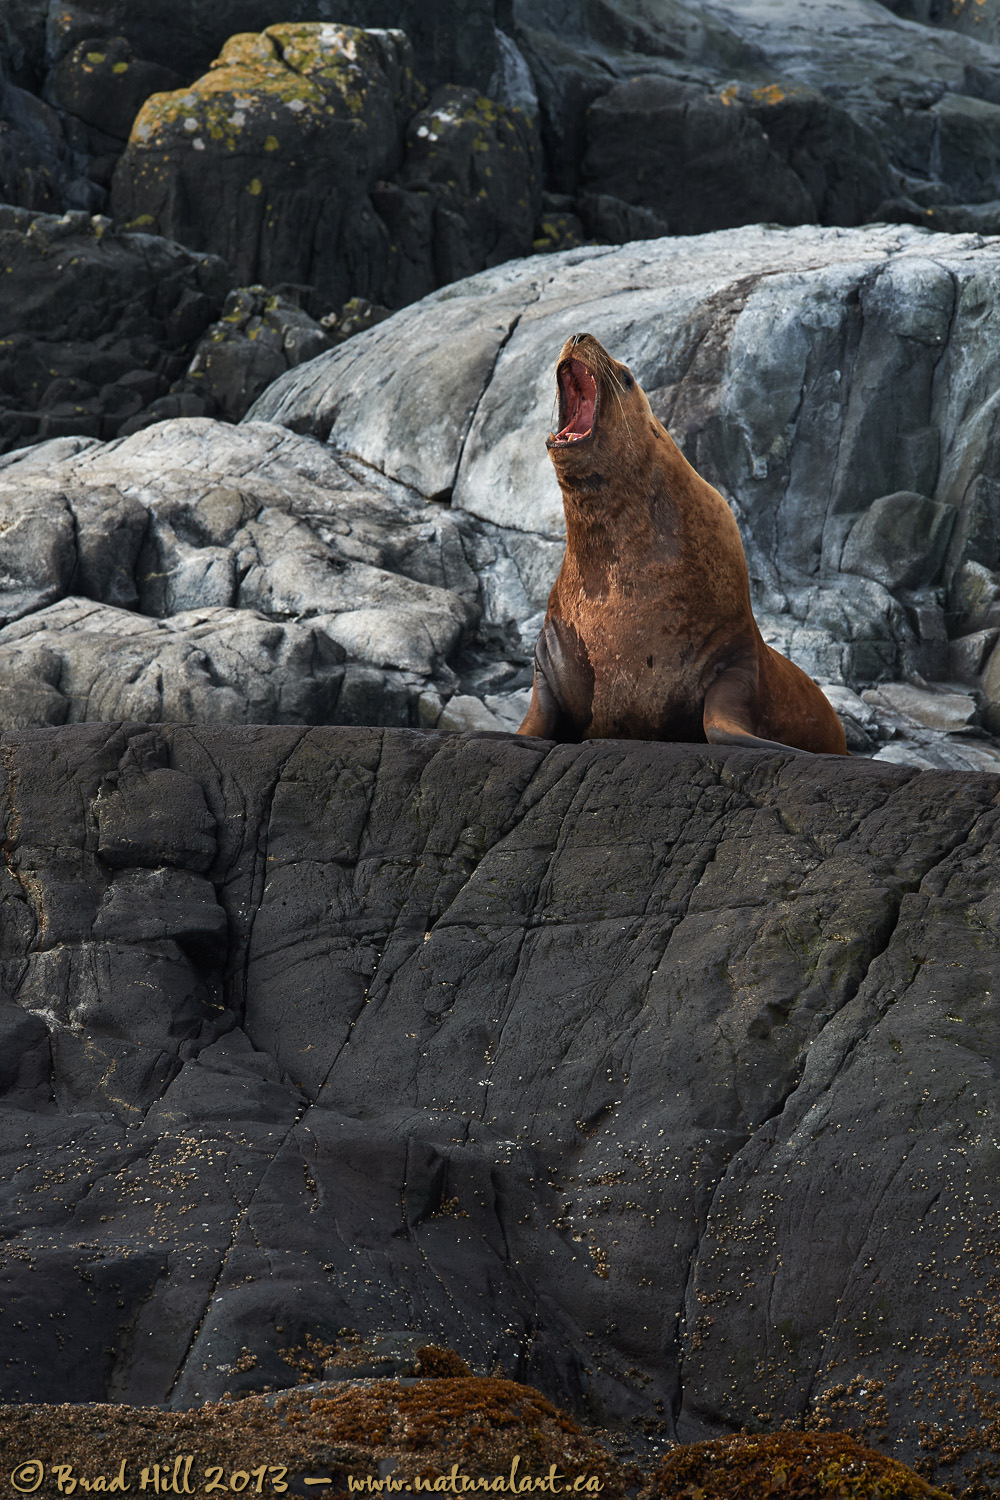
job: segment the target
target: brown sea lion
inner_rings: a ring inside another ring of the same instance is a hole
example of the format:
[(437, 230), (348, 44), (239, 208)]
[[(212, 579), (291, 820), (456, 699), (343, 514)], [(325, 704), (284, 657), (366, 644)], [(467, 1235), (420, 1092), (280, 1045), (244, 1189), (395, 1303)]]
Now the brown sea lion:
[(566, 741), (611, 737), (685, 741), (847, 754), (844, 729), (824, 694), (804, 672), (764, 643), (752, 614), (747, 566), (736, 521), (722, 496), (692, 468), (651, 410), (647, 398), (626, 366), (613, 360), (591, 334), (576, 334), (563, 346), (557, 368), (560, 428), (546, 443), (563, 493), (568, 545), (536, 646), (532, 699), (519, 733)]

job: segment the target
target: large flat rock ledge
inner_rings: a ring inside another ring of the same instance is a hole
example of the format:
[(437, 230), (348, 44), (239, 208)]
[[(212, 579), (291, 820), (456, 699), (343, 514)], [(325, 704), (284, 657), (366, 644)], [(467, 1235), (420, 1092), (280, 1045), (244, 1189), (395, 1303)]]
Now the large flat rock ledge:
[[(999, 1410), (989, 1370), (998, 1300), (993, 1256), (1000, 1203), (993, 1124), (1000, 1112), (1000, 778), (841, 759), (612, 741), (565, 747), (503, 735), (296, 727), (181, 728), (130, 723), (27, 730), (4, 737), (3, 991), (0, 995), (1, 1401), (116, 1401), (177, 1407), (364, 1365), (364, 1354), (420, 1337), (453, 1346), (476, 1370), (502, 1369), (599, 1423), (629, 1425), (653, 1444), (784, 1422), (850, 1430), (948, 1479), (976, 1462)], [(929, 1457), (921, 1433), (944, 1433)]]

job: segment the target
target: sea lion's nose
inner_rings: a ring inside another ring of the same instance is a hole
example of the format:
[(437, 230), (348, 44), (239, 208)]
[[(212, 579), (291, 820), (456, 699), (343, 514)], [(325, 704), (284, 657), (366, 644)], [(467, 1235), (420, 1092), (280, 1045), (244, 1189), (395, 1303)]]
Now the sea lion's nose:
[(572, 336), (570, 342), (574, 347), (589, 337), (591, 336), (585, 332), (577, 333)]

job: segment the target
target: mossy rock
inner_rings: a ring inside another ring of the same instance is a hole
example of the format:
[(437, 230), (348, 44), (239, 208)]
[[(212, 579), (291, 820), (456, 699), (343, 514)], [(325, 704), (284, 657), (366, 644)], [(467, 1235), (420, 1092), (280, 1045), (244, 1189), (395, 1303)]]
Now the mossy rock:
[(739, 1435), (678, 1447), (667, 1454), (642, 1493), (642, 1500), (799, 1500), (951, 1500), (944, 1491), (930, 1485), (904, 1464), (867, 1448), (848, 1433), (779, 1433), (757, 1436)]
[[(638, 1480), (638, 1472), (624, 1470), (609, 1453), (534, 1389), (503, 1378), (443, 1376), (405, 1381), (383, 1379), (245, 1397), (182, 1412), (99, 1404), (51, 1406), (29, 1405), (0, 1408), (0, 1424), (11, 1452), (27, 1454), (45, 1473), (38, 1495), (55, 1494), (55, 1468), (72, 1454), (74, 1478), (118, 1474), (123, 1463), (126, 1480), (137, 1490), (141, 1469), (159, 1461), (171, 1476), (176, 1456), (183, 1455), (193, 1492), (199, 1493), (209, 1466), (221, 1467), (224, 1475), (244, 1475), (268, 1465), (285, 1484), (305, 1475), (330, 1480), (321, 1492), (337, 1497), (348, 1493), (348, 1479), (389, 1473), (403, 1485), (450, 1475), (453, 1469), (473, 1480), (503, 1478), (547, 1478), (553, 1468), (571, 1484), (582, 1475), (579, 1493), (601, 1494), (603, 1500), (620, 1500)], [(7, 1475), (0, 1475), (0, 1500), (14, 1495)]]

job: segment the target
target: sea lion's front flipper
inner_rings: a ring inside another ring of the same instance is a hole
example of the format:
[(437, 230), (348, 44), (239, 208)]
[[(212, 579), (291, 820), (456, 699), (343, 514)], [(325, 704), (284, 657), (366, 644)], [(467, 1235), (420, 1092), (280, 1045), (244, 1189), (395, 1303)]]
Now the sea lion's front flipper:
[(711, 744), (730, 745), (800, 754), (809, 753), (797, 747), (762, 738), (755, 734), (754, 692), (746, 671), (740, 668), (730, 668), (720, 673), (706, 691), (703, 709), (703, 726), (706, 739)]
[(517, 732), (517, 734), (552, 739), (556, 738), (556, 731), (560, 716), (558, 705), (546, 680), (539, 670), (536, 658), (531, 699), (527, 713)]
[(586, 648), (575, 629), (554, 615), (545, 621), (535, 645), (533, 690), (528, 712), (517, 733), (566, 741), (578, 741), (592, 716), (594, 673)]

